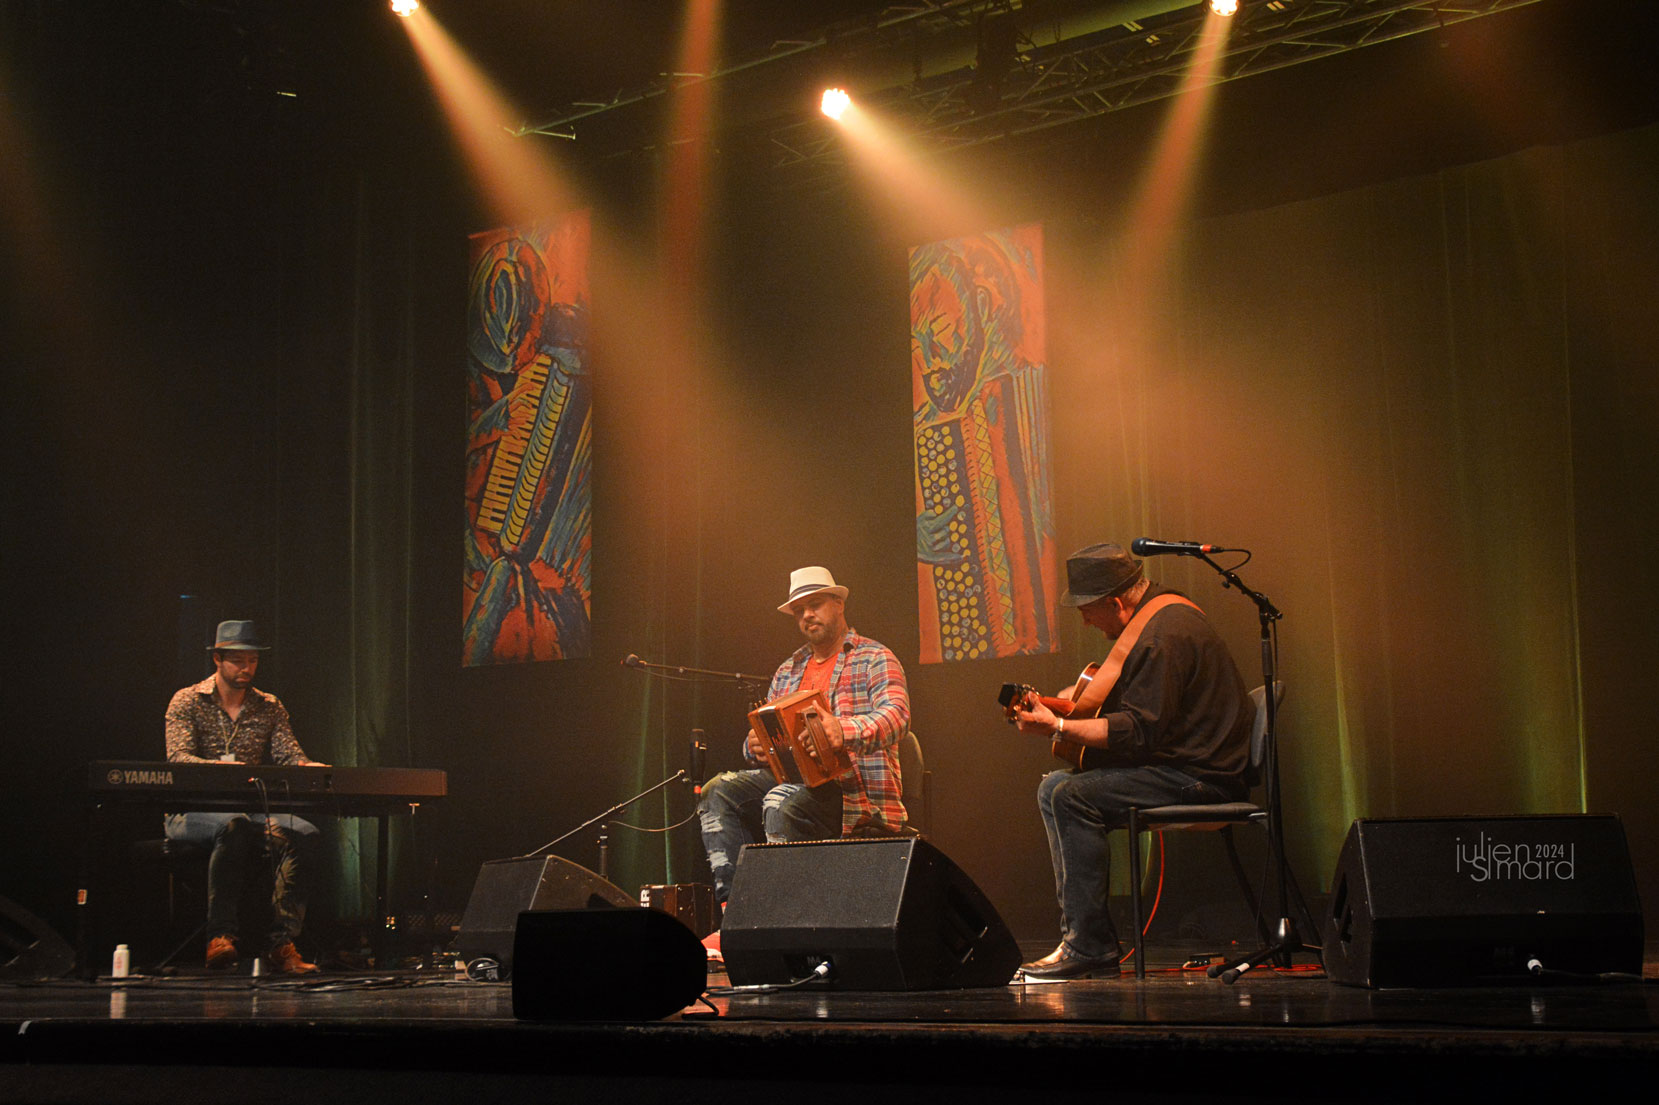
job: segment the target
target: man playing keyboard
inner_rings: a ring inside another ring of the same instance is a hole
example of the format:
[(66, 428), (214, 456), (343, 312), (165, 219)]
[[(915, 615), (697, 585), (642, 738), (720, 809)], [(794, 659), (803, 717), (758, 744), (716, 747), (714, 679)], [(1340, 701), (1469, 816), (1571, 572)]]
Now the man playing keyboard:
[[(210, 849), (206, 967), (218, 971), (236, 966), (244, 946), (238, 918), (240, 900), (254, 879), (271, 877), (272, 922), (264, 956), (280, 974), (309, 974), (319, 969), (303, 959), (296, 947), (306, 913), (303, 880), (304, 852), (319, 832), (315, 826), (297, 816), (195, 811), (165, 815), (166, 838)], [(164, 717), (168, 761), (299, 765), (314, 764), (295, 740), (286, 709), (278, 698), (252, 686), (264, 646), (253, 621), (232, 620), (219, 623), (211, 651), (215, 672), (202, 682), (183, 688), (172, 697)]]

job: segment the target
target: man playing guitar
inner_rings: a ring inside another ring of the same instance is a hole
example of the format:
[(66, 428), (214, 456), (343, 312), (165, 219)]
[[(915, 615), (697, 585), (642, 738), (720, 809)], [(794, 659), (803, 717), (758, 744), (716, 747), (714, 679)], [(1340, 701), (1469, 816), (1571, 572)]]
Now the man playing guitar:
[(1141, 563), (1117, 544), (1091, 544), (1067, 560), (1068, 589), (1061, 600), (1116, 643), (1109, 656), (1075, 686), (1048, 700), (1025, 688), (1004, 688), (1004, 702), (1021, 731), (1049, 737), (1057, 754), (1073, 766), (1050, 773), (1039, 786), (1038, 801), (1048, 838), (1061, 914), (1061, 943), (1050, 955), (1021, 967), (1026, 979), (1042, 981), (1117, 976), (1122, 952), (1108, 908), (1110, 830), (1125, 825), (1129, 807), (1226, 802), (1243, 798), (1254, 707), (1232, 657), (1200, 609), (1184, 597), (1144, 578)]

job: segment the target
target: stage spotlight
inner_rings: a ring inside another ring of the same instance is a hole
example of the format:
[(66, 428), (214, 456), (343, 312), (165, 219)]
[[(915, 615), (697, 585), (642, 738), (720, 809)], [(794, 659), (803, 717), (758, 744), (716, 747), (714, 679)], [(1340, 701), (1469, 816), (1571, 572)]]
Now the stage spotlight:
[(400, 17), (409, 18), (420, 6), (419, 0), (390, 0), (390, 9)]
[(820, 108), (823, 113), (831, 119), (839, 121), (851, 105), (851, 98), (845, 90), (837, 87), (825, 89), (821, 101)]
[(1209, 6), (1216, 16), (1229, 17), (1238, 12), (1239, 0), (1209, 0)]

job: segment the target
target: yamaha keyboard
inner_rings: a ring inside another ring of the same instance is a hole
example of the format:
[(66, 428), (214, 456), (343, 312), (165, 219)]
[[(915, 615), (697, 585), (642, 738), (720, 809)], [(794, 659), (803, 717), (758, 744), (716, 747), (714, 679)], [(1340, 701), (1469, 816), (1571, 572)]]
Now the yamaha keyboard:
[(87, 847), (83, 849), (77, 915), (77, 976), (92, 978), (97, 970), (88, 951), (102, 894), (94, 889), (95, 856), (105, 853), (101, 825), (110, 813), (121, 811), (191, 811), (291, 813), (377, 818), (374, 917), (387, 919), (375, 928), (373, 941), (378, 964), (390, 962), (392, 913), (389, 904), (389, 820), (395, 815), (413, 815), (418, 805), (447, 795), (447, 775), (443, 770), (414, 768), (258, 765), (214, 762), (94, 761), (88, 767)]
[(88, 787), (94, 802), (184, 810), (270, 810), (274, 812), (332, 813), (344, 816), (377, 816), (447, 795), (447, 776), (444, 770), (422, 768), (258, 765), (210, 762), (93, 761), (88, 768)]

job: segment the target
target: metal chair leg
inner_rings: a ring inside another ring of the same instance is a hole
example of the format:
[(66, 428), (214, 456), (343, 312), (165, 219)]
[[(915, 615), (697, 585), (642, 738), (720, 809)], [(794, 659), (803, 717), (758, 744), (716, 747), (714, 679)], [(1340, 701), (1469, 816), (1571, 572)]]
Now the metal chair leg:
[(1127, 812), (1128, 847), (1131, 872), (1131, 896), (1133, 909), (1135, 949), (1135, 978), (1144, 980), (1146, 959), (1142, 892), (1142, 868), (1139, 855), (1139, 839), (1141, 828), (1137, 809), (1131, 807)]

